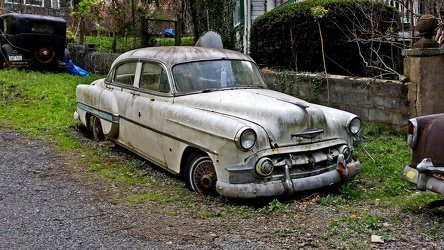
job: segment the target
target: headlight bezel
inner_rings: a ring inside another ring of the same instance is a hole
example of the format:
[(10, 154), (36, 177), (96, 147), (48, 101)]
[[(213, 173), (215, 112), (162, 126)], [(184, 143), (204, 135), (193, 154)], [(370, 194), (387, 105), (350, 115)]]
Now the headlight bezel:
[(353, 116), (348, 119), (346, 124), (347, 132), (352, 135), (354, 136), (358, 134), (361, 131), (362, 127), (362, 120), (357, 116)]
[(235, 137), (234, 140), (237, 147), (238, 148), (243, 151), (248, 151), (252, 149), (256, 144), (257, 140), (257, 136), (256, 132), (252, 129), (248, 127), (243, 127), (237, 132)]

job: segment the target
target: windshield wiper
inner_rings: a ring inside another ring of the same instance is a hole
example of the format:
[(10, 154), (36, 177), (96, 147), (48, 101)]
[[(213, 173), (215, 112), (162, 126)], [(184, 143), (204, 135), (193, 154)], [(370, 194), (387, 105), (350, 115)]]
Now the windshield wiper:
[(202, 89), (201, 93), (206, 93), (211, 92), (217, 89), (209, 88), (208, 88), (203, 90)]
[(237, 85), (234, 87), (241, 88), (258, 88), (263, 89), (264, 87), (260, 85)]

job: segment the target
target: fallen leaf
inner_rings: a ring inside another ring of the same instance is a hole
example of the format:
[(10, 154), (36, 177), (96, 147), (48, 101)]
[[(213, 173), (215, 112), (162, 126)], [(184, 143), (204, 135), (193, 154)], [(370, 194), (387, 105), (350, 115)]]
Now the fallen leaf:
[(382, 240), (381, 236), (375, 235), (371, 235), (371, 242), (374, 243), (384, 243), (384, 240)]

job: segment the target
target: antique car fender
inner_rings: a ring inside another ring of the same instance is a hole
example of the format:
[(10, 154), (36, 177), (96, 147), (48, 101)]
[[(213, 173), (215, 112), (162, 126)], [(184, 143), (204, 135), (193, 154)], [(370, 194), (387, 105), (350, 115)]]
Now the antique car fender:
[(11, 45), (10, 44), (6, 44), (1, 47), (2, 58), (3, 56), (2, 60), (9, 61), (9, 59), (8, 55), (13, 53), (13, 49)]
[(8, 54), (12, 54), (13, 50), (12, 46), (10, 44), (6, 44), (2, 46), (2, 51), (6, 52), (7, 53), (5, 56), (9, 55)]
[(118, 109), (115, 95), (110, 91), (105, 91), (99, 79), (90, 85), (79, 85), (76, 87), (77, 105), (77, 112), (79, 115), (80, 119), (84, 125), (88, 126), (89, 116), (94, 116), (99, 117), (104, 135), (109, 138), (116, 138), (119, 131), (119, 122)]
[[(266, 147), (268, 140), (265, 130), (256, 124), (237, 118), (218, 113), (208, 111), (179, 105), (173, 105), (166, 111), (163, 135), (165, 135), (163, 143), (166, 161), (171, 171), (179, 173), (181, 169), (181, 163), (188, 157), (186, 148), (192, 148), (207, 153), (212, 160), (219, 180), (224, 180), (228, 181), (228, 173), (223, 166), (242, 165), (256, 154), (253, 150)], [(244, 128), (251, 128), (256, 132), (257, 138), (255, 147), (249, 151), (243, 151), (236, 146), (236, 134)]]

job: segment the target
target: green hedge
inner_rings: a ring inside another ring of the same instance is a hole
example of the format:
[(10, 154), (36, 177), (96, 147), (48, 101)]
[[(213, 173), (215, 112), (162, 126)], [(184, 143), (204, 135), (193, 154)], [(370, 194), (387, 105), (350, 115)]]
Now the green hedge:
[[(279, 69), (314, 72), (323, 72), (324, 70), (319, 30), (318, 25), (311, 12), (311, 7), (322, 6), (328, 11), (319, 21), (323, 38), (326, 58), (327, 72), (332, 74), (368, 76), (376, 73), (373, 69), (365, 66), (361, 55), (368, 61), (378, 61), (377, 55), (370, 53), (371, 45), (385, 63), (399, 71), (402, 68), (399, 61), (400, 55), (400, 50), (390, 42), (388, 35), (393, 35), (399, 25), (400, 19), (397, 10), (380, 2), (348, 0), (309, 0), (304, 2), (285, 5), (275, 9), (260, 16), (255, 20), (251, 29), (250, 46), (251, 55), (261, 66)], [(351, 42), (351, 38), (363, 39), (358, 48), (357, 42)], [(372, 44), (366, 42), (373, 38)], [(370, 14), (373, 21), (368, 20)]]

